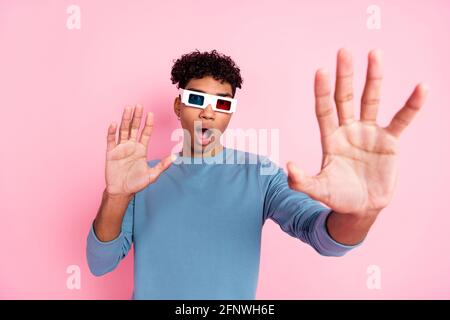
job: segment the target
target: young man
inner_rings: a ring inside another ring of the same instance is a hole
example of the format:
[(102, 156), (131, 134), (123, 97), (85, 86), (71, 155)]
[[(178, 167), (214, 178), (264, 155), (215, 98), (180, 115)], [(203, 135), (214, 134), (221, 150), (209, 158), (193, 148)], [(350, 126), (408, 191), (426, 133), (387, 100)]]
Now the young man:
[[(138, 133), (143, 113), (143, 106), (125, 108), (116, 142), (117, 125), (113, 122), (108, 129), (106, 161), (106, 184), (101, 205), (89, 233), (87, 243), (87, 258), (91, 272), (98, 276), (112, 271), (127, 254), (133, 242), (135, 255), (133, 299), (254, 299), (259, 268), (261, 230), (266, 219), (271, 218), (288, 234), (310, 245), (319, 253), (326, 256), (341, 256), (361, 243), (381, 210), (388, 204), (392, 196), (397, 172), (396, 164), (398, 137), (424, 103), (427, 89), (423, 84), (417, 86), (405, 105), (384, 129), (376, 124), (382, 74), (382, 61), (378, 50), (369, 53), (367, 78), (361, 102), (361, 119), (357, 120), (353, 117), (352, 64), (350, 53), (342, 49), (338, 53), (335, 97), (338, 123), (331, 102), (329, 78), (324, 70), (317, 71), (315, 80), (316, 112), (320, 128), (323, 151), (322, 170), (317, 176), (309, 177), (291, 162), (287, 164), (289, 177), (266, 157), (254, 157), (250, 153), (222, 146), (219, 139), (227, 127), (236, 108), (235, 93), (242, 83), (239, 69), (230, 58), (214, 51), (201, 53), (197, 51), (184, 55), (174, 63), (171, 80), (182, 89), (174, 104), (174, 111), (184, 130), (184, 147), (175, 164), (172, 155), (160, 160), (146, 161), (147, 149), (153, 125), (153, 116), (149, 111), (139, 140)], [(275, 168), (271, 174), (260, 174), (267, 165)], [(194, 123), (200, 123), (202, 128), (195, 128)]]

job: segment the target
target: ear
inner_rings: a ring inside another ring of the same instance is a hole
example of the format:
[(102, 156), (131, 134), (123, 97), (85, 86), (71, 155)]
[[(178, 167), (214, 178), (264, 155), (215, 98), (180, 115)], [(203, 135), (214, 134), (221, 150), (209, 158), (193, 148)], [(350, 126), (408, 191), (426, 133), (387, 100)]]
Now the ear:
[(177, 96), (174, 101), (174, 112), (177, 117), (180, 117), (181, 113), (181, 100), (179, 96)]

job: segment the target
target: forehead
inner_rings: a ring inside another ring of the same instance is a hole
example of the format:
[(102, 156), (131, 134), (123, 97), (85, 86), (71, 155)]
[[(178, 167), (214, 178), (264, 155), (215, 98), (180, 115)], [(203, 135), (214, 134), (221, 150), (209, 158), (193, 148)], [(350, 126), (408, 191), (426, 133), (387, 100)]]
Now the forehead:
[(216, 95), (219, 94), (224, 94), (228, 93), (228, 94), (232, 95), (232, 89), (231, 85), (227, 82), (219, 80), (217, 80), (210, 76), (206, 76), (198, 79), (191, 79), (187, 84), (185, 89), (195, 89), (203, 91), (207, 93)]

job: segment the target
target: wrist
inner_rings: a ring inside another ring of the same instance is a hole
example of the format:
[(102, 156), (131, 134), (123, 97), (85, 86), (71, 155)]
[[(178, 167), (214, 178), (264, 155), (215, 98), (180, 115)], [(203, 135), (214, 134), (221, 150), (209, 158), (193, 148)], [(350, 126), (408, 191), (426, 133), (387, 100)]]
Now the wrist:
[(381, 210), (370, 210), (352, 213), (341, 213), (331, 210), (329, 217), (330, 218), (326, 220), (333, 220), (336, 224), (344, 225), (349, 228), (354, 229), (366, 229), (370, 227), (377, 219), (378, 215)]
[(106, 187), (103, 192), (103, 198), (110, 201), (119, 202), (126, 201), (124, 202), (129, 202), (132, 198), (134, 195), (134, 193), (129, 194), (121, 193), (110, 193)]
[(343, 214), (332, 210), (325, 221), (326, 230), (332, 239), (341, 244), (348, 245), (356, 245), (362, 242), (365, 238), (369, 230), (375, 221), (379, 212), (380, 211), (376, 211), (353, 213), (347, 213)]

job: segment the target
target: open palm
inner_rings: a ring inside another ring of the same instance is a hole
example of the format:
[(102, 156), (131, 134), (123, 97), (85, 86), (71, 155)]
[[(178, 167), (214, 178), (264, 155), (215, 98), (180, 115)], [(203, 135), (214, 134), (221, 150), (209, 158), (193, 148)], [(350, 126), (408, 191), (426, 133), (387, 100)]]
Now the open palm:
[(361, 101), (361, 111), (360, 120), (355, 120), (353, 112), (353, 73), (352, 58), (346, 50), (342, 49), (338, 52), (336, 79), (335, 100), (337, 112), (336, 118), (330, 93), (329, 76), (325, 70), (317, 70), (315, 81), (316, 113), (320, 129), (323, 154), (321, 172), (315, 176), (308, 176), (293, 163), (288, 162), (289, 186), (293, 189), (305, 193), (340, 213), (362, 214), (378, 211), (387, 206), (392, 198), (397, 176), (398, 139), (401, 133), (408, 125), (425, 101), (427, 89), (422, 83), (417, 86), (405, 104), (396, 114), (387, 127), (381, 127), (375, 122), (379, 106), (382, 75), (382, 63), (381, 52), (377, 50), (370, 52), (365, 86)]
[(147, 153), (149, 140), (153, 129), (153, 114), (148, 112), (144, 127), (138, 142), (137, 137), (143, 112), (143, 107), (139, 105), (135, 107), (126, 107), (124, 111), (120, 128), (118, 143), (116, 143), (116, 123), (111, 124), (108, 130), (107, 144), (106, 163), (105, 169), (106, 187), (108, 194), (120, 196), (128, 196), (143, 189), (148, 185), (156, 181), (160, 174), (170, 166), (173, 160), (172, 155), (168, 156), (162, 160), (154, 167), (149, 167), (147, 161)]

